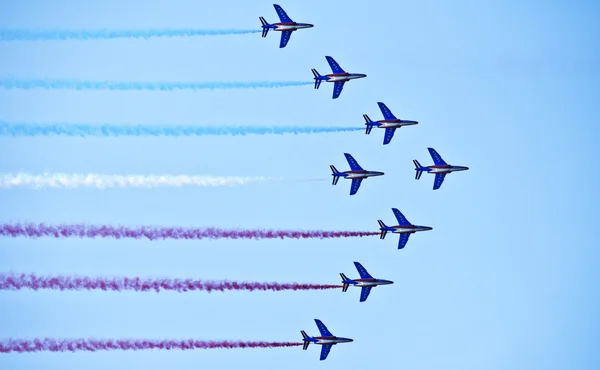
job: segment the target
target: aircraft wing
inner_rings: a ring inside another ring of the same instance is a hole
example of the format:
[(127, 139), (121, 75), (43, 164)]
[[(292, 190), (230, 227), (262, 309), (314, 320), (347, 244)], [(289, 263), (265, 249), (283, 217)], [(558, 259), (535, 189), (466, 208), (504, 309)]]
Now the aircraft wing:
[(385, 130), (385, 134), (384, 138), (383, 145), (386, 145), (390, 143), (394, 135), (396, 128), (386, 128)]
[(372, 277), (362, 265), (358, 262), (354, 262), (355, 266), (357, 269), (361, 278), (365, 279), (366, 278), (372, 278)]
[(341, 73), (345, 73), (345, 72), (333, 58), (329, 56), (326, 56), (327, 61), (329, 64), (331, 68), (333, 73), (336, 74)]
[(435, 149), (431, 148), (428, 148), (428, 150), (433, 160), (435, 165), (447, 165), (447, 164), (438, 153)]
[(446, 175), (445, 173), (439, 173), (435, 175), (433, 190), (439, 189), (441, 186), (443, 182)]
[(286, 22), (293, 22), (291, 19), (283, 9), (279, 5), (275, 4), (273, 4), (274, 7), (279, 17), (281, 22), (285, 23)]
[(388, 120), (397, 119), (392, 113), (389, 109), (384, 103), (380, 102), (378, 102), (379, 107), (384, 117), (384, 119)]
[(357, 163), (357, 162), (353, 157), (353, 156), (348, 153), (344, 153), (344, 154), (351, 169), (351, 170), (355, 171), (359, 171), (364, 169)]
[(320, 360), (325, 360), (327, 357), (332, 347), (332, 344), (323, 344), (322, 347), (320, 356)]
[(399, 223), (399, 226), (408, 226), (412, 224), (406, 219), (406, 218), (398, 209), (394, 208), (392, 208), (392, 210)]
[(410, 233), (401, 233), (400, 236), (399, 240), (398, 249), (403, 249), (406, 245), (409, 239)]
[(372, 287), (362, 287), (361, 292), (360, 302), (362, 302), (366, 301), (370, 293)]
[(287, 45), (287, 44), (290, 39), (292, 32), (293, 31), (285, 31), (281, 32), (280, 46), (278, 47), (283, 48)]
[(332, 99), (335, 99), (339, 97), (341, 93), (345, 82), (335, 82), (334, 84), (333, 95)]
[(327, 336), (333, 336), (329, 330), (327, 328), (321, 321), (322, 320), (315, 319), (315, 322), (322, 336), (326, 337)]
[(354, 178), (356, 179), (352, 179), (350, 194), (351, 195), (352, 195), (356, 194), (360, 186), (363, 179), (361, 178)]

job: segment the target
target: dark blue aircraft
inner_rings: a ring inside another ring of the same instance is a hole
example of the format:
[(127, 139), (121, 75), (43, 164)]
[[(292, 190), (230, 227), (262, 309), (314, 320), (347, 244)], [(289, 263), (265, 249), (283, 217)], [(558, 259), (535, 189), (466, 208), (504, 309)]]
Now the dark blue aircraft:
[(345, 82), (354, 79), (363, 78), (367, 76), (366, 74), (354, 73), (349, 73), (343, 70), (337, 62), (330, 56), (325, 56), (331, 68), (333, 73), (323, 76), (321, 75), (314, 69), (311, 70), (314, 76), (315, 83), (314, 88), (317, 89), (319, 88), (322, 81), (333, 82), (334, 84), (333, 96), (332, 99), (335, 99), (339, 97), (342, 91)]
[(434, 165), (428, 166), (422, 166), (417, 160), (413, 160), (415, 167), (416, 172), (415, 179), (419, 180), (423, 172), (427, 172), (435, 175), (433, 190), (439, 189), (443, 182), (446, 175), (447, 174), (452, 172), (468, 170), (470, 167), (459, 166), (455, 166), (447, 164), (437, 152), (434, 148), (427, 148), (434, 162)]
[(358, 190), (361, 184), (362, 180), (368, 177), (379, 176), (384, 175), (384, 172), (370, 171), (364, 170), (350, 154), (344, 153), (347, 160), (351, 169), (350, 171), (339, 172), (333, 165), (330, 165), (330, 170), (331, 168), (333, 178), (332, 185), (336, 185), (340, 177), (352, 180), (350, 195), (354, 195)]
[(280, 48), (284, 48), (289, 41), (292, 33), (298, 29), (311, 28), (315, 25), (304, 23), (299, 23), (292, 21), (290, 17), (286, 13), (279, 5), (273, 4), (274, 7), (280, 19), (279, 23), (270, 24), (266, 21), (264, 17), (259, 17), (262, 25), (262, 37), (266, 37), (270, 29), (282, 32), (280, 42)]
[(340, 273), (342, 280), (342, 291), (346, 292), (349, 286), (352, 285), (357, 287), (361, 287), (361, 291), (360, 302), (366, 301), (370, 293), (371, 288), (375, 287), (379, 285), (386, 285), (393, 284), (393, 281), (386, 280), (373, 278), (362, 265), (358, 262), (354, 262), (355, 265), (360, 275), (360, 279), (350, 279), (346, 277), (344, 273)]
[(320, 360), (325, 360), (330, 352), (332, 346), (341, 343), (345, 343), (354, 341), (352, 339), (334, 336), (320, 320), (316, 319), (315, 318), (315, 322), (322, 336), (316, 337), (311, 337), (307, 335), (305, 331), (302, 330), (301, 333), (303, 337), (303, 350), (307, 349), (310, 343), (320, 344), (322, 347), (320, 356)]
[(412, 225), (397, 208), (391, 208), (398, 221), (398, 225), (394, 226), (388, 226), (384, 224), (382, 220), (378, 220), (380, 227), (380, 239), (384, 239), (387, 233), (387, 232), (396, 233), (400, 234), (398, 249), (403, 249), (408, 241), (410, 235), (416, 232), (432, 230), (431, 227), (426, 226)]
[(373, 127), (376, 127), (385, 129), (385, 133), (384, 138), (383, 145), (386, 145), (390, 143), (392, 139), (396, 129), (405, 126), (418, 124), (418, 122), (409, 120), (403, 120), (396, 118), (385, 104), (381, 102), (377, 102), (385, 120), (373, 121), (365, 114), (363, 116), (366, 122), (366, 134), (369, 135)]

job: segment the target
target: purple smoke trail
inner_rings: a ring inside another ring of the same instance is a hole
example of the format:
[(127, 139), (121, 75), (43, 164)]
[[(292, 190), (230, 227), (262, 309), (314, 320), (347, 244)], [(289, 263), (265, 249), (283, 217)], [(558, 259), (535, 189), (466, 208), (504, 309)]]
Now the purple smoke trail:
[(185, 239), (189, 240), (212, 239), (282, 239), (286, 238), (297, 239), (315, 239), (338, 238), (361, 237), (379, 235), (379, 232), (341, 231), (304, 230), (286, 230), (236, 229), (206, 228), (158, 227), (147, 226), (134, 228), (121, 226), (73, 224), (59, 225), (31, 224), (20, 224), (0, 224), (0, 236), (18, 237), (23, 236), (35, 238), (47, 236), (57, 238), (73, 237), (86, 238), (113, 238), (117, 239), (126, 238), (155, 240), (160, 239)]
[(291, 283), (271, 283), (224, 281), (207, 281), (187, 279), (142, 279), (138, 277), (132, 278), (115, 277), (111, 278), (76, 277), (58, 276), (39, 277), (34, 274), (0, 274), (0, 290), (42, 289), (65, 290), (142, 291), (140, 292), (153, 291), (158, 292), (162, 290), (182, 292), (195, 291), (203, 291), (210, 292), (215, 291), (238, 290), (252, 291), (257, 290), (263, 291), (308, 290), (323, 290), (340, 288), (340, 285), (307, 284)]
[(303, 343), (291, 342), (238, 341), (207, 341), (188, 339), (190, 340), (132, 340), (128, 339), (118, 340), (74, 339), (62, 339), (44, 338), (31, 340), (21, 339), (8, 339), (0, 341), (0, 353), (8, 353), (15, 352), (19, 353), (48, 351), (53, 352), (67, 352), (90, 351), (92, 352), (104, 350), (108, 351), (115, 350), (132, 350), (132, 351), (157, 349), (166, 350), (176, 350), (211, 349), (223, 348), (227, 349), (240, 348), (264, 348), (287, 347), (301, 346)]

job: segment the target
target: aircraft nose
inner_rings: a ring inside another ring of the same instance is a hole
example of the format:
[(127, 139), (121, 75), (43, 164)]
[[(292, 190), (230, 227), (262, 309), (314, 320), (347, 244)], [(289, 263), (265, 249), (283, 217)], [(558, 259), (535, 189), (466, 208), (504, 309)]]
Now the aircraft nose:
[(307, 27), (311, 28), (315, 26), (312, 24), (307, 24)]

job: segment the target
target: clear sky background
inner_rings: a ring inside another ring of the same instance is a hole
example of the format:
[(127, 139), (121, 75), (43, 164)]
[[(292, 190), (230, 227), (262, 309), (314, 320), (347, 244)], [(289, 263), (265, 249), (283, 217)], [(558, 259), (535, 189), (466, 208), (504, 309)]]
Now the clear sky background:
[[(352, 261), (359, 261), (376, 277), (395, 281), (394, 285), (375, 288), (366, 303), (359, 303), (359, 290), (311, 292), (142, 293), (33, 291), (0, 292), (0, 337), (186, 338), (297, 341), (302, 329), (316, 336), (315, 318), (320, 318), (335, 335), (354, 338), (354, 343), (335, 345), (326, 361), (318, 362), (320, 347), (279, 349), (1, 354), (0, 369), (155, 369), (242, 368), (304, 369), (308, 367), (404, 369), (597, 369), (600, 363), (600, 305), (597, 232), (599, 76), (599, 5), (593, 1), (289, 1), (280, 3), (294, 21), (316, 24), (312, 29), (295, 32), (286, 49), (278, 49), (279, 33), (232, 36), (92, 41), (0, 42), (0, 77), (148, 81), (204, 81), (311, 80), (311, 67), (323, 74), (330, 72), (324, 56), (332, 55), (346, 71), (368, 74), (367, 78), (347, 83), (340, 98), (332, 101), (332, 84), (273, 89), (153, 92), (38, 90), (0, 90), (0, 120), (23, 122), (228, 125), (364, 125), (362, 113), (381, 120), (376, 102), (384, 101), (397, 117), (421, 122), (399, 130), (390, 145), (382, 146), (383, 131), (313, 135), (165, 138), (0, 137), (0, 172), (76, 172), (284, 177), (287, 181), (228, 188), (201, 188), (37, 190), (15, 189), (0, 191), (0, 221), (343, 230), (377, 230), (377, 218), (394, 225), (391, 207), (398, 207), (412, 223), (431, 226), (434, 230), (413, 235), (405, 250), (397, 250), (397, 236), (337, 240), (191, 241), (0, 239), (0, 271), (66, 275), (168, 277), (294, 282), (339, 283), (339, 271), (357, 277)], [(261, 14), (271, 23), (278, 19), (270, 1), (43, 1), (4, 1), (0, 6), (0, 28), (137, 29), (160, 28), (258, 28)], [(343, 153), (351, 152), (364, 168), (386, 172), (385, 176), (365, 180), (357, 195), (349, 197), (349, 180), (331, 187), (329, 165), (348, 170)], [(412, 158), (429, 166), (428, 146), (435, 147), (448, 163), (469, 166), (471, 170), (448, 175), (441, 189), (432, 192), (433, 176), (425, 174), (415, 182)]]

